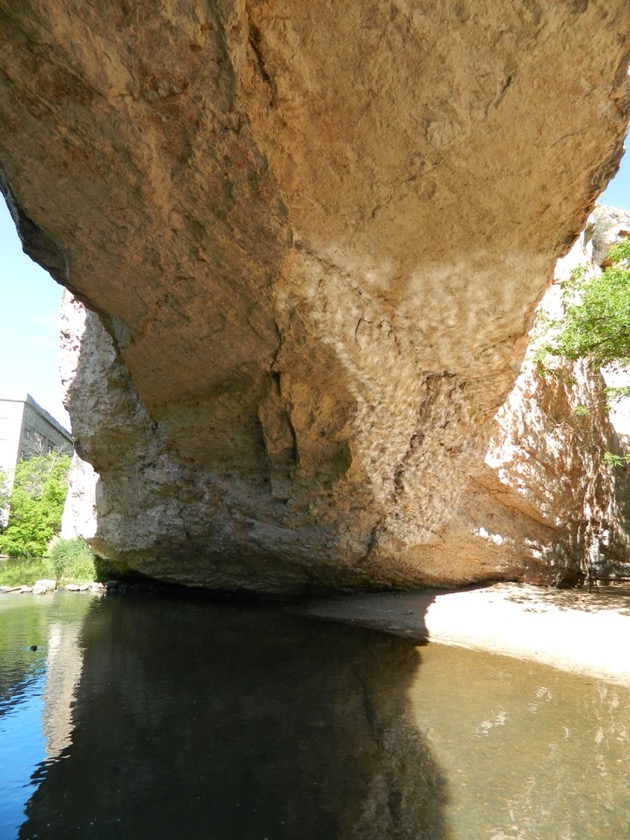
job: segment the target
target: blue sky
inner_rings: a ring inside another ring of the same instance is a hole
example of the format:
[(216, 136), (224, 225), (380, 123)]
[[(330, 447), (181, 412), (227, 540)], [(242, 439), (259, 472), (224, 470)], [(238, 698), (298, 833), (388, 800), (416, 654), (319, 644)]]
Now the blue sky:
[[(0, 324), (0, 357), (3, 361), (0, 376), (0, 391), (27, 391), (47, 410), (66, 427), (70, 429), (70, 422), (62, 403), (58, 368), (59, 356), (59, 309), (62, 290), (40, 267), (24, 255), (11, 218), (0, 196), (0, 298), (2, 302)], [(600, 199), (603, 203), (630, 211), (630, 152), (624, 158), (619, 172)]]
[(70, 430), (70, 422), (61, 400), (61, 388), (59, 372), (59, 314), (62, 289), (48, 274), (24, 254), (11, 217), (0, 195), (0, 298), (1, 302), (0, 333), (0, 391), (27, 391), (44, 408)]
[(621, 163), (620, 170), (599, 199), (600, 203), (630, 211), (630, 133), (626, 140), (626, 153)]

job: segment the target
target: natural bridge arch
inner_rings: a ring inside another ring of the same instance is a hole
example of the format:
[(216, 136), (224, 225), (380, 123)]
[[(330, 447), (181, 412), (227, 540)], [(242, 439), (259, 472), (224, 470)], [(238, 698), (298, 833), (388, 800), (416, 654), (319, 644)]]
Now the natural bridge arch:
[[(36, 2), (6, 7), (0, 17), (1, 183), (28, 251), (91, 308), (69, 404), (79, 450), (99, 471), (97, 550), (155, 577), (212, 586), (282, 589), (312, 585), (369, 586), (465, 581), (523, 573), (517, 552), (505, 563), (472, 541), (478, 513), (499, 503), (480, 476), (492, 420), (519, 371), (535, 306), (549, 282), (554, 262), (574, 242), (596, 198), (618, 166), (630, 103), (627, 79), (630, 8), (625, 0), (606, 2), (357, 2), (196, 3)], [(68, 345), (78, 340), (78, 327), (68, 324)]]

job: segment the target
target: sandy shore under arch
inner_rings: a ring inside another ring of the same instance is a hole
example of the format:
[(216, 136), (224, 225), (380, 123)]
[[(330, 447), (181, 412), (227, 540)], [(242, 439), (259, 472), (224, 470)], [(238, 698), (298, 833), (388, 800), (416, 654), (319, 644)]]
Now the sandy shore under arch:
[(498, 653), (536, 662), (630, 686), (630, 589), (608, 588), (591, 592), (584, 590), (560, 590), (513, 583), (498, 584), (455, 591), (433, 590), (342, 595), (311, 600), (299, 606), (297, 611), (303, 614), (344, 621), (399, 634), (421, 643), (433, 642)]

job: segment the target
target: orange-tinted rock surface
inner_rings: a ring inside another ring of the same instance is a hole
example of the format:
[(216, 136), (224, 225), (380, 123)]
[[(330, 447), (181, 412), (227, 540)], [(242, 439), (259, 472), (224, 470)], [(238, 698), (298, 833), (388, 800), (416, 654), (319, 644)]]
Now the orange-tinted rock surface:
[[(381, 586), (461, 582), (522, 574), (519, 560), (499, 561), (470, 536), (479, 493), (478, 474), (487, 449), (492, 419), (518, 375), (535, 307), (550, 280), (555, 260), (571, 246), (597, 196), (617, 168), (627, 121), (630, 8), (625, 0), (606, 2), (352, 2), (98, 2), (0, 3), (0, 178), (28, 250), (91, 309), (69, 401), (78, 450), (98, 470), (96, 549), (119, 563), (160, 578), (194, 584), (274, 590), (318, 586)], [(80, 328), (68, 326), (66, 343), (78, 345)]]

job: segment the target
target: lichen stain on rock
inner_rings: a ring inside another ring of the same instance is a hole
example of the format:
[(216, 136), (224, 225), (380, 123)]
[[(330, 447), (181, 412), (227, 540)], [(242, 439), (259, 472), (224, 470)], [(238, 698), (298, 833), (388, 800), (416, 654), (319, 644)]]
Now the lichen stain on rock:
[(598, 4), (381, 2), (235, 3), (226, 0), (194, 9), (158, 3), (147, 6), (52, 1), (6, 9), (1, 20), (0, 151), (3, 191), (9, 192), (27, 249), (49, 264), (37, 242), (54, 243), (55, 273), (91, 311), (84, 325), (77, 304), (68, 301), (69, 405), (80, 453), (99, 473), (94, 547), (108, 558), (158, 578), (199, 585), (276, 591), (322, 586), (369, 587), (457, 583), (523, 574), (523, 554), (501, 555), (495, 542), (473, 537), (479, 512), (494, 505), (502, 486), (483, 467), (495, 412), (506, 398), (524, 355), (533, 315), (558, 257), (569, 248), (620, 157), (630, 101), (626, 74), (630, 11), (624, 0)]

